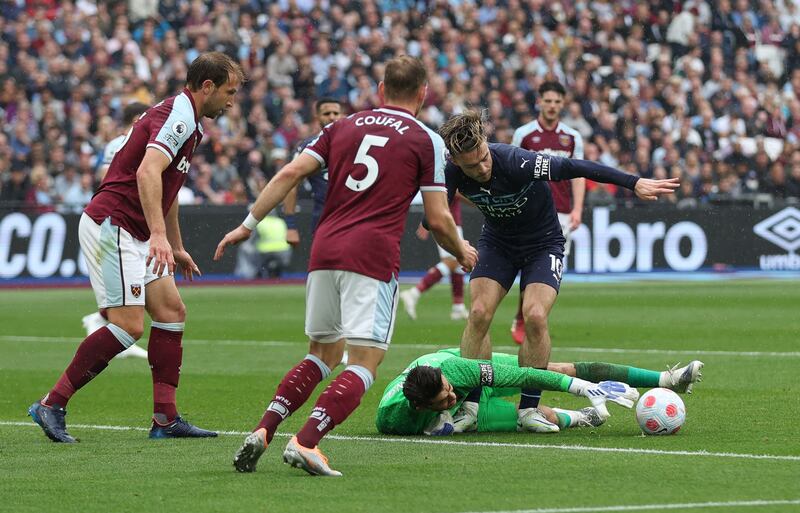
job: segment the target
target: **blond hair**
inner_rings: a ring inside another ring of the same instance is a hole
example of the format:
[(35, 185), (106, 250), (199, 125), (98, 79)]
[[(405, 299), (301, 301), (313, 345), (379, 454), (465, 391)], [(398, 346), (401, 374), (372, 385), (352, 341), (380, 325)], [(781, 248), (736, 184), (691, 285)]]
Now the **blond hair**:
[(481, 111), (473, 110), (468, 110), (461, 114), (456, 115), (452, 117), (440, 127), (439, 133), (443, 140), (448, 151), (453, 155), (459, 155), (471, 152), (477, 149), (487, 139), (484, 131), (483, 122), (483, 115)]

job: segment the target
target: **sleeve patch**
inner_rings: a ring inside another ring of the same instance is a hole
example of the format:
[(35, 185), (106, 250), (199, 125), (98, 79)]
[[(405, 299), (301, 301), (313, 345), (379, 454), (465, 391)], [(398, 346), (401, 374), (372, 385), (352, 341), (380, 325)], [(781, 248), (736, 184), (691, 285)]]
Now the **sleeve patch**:
[(492, 386), (494, 379), (494, 374), (492, 365), (488, 363), (479, 363), (480, 371), (480, 386)]
[(533, 175), (534, 179), (550, 178), (550, 166), (551, 160), (550, 156), (548, 156), (541, 154), (537, 154), (534, 167), (534, 171)]

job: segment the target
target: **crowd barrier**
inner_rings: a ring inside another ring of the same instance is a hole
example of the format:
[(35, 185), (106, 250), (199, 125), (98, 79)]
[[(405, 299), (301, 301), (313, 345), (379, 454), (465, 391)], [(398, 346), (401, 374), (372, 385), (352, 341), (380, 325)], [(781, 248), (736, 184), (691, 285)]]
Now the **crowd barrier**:
[[(573, 249), (566, 266), (573, 272), (587, 273), (718, 270), (800, 270), (800, 210), (794, 207), (755, 209), (751, 206), (723, 206), (686, 210), (658, 206), (623, 209), (595, 208), (584, 211), (583, 224), (573, 234)], [(80, 255), (77, 233), (79, 215), (52, 213), (30, 215), (17, 212), (0, 213), (0, 280), (74, 278), (86, 275), (86, 267)], [(185, 246), (205, 274), (230, 275), (234, 272), (236, 251), (229, 251), (220, 262), (212, 262), (213, 252), (221, 237), (244, 218), (246, 211), (243, 207), (200, 207), (182, 207), (180, 218)], [(413, 233), (422, 216), (421, 207), (412, 207), (402, 241), (401, 271), (415, 272), (424, 271), (439, 259), (433, 241), (419, 241)], [(310, 246), (309, 228), (310, 213), (299, 213), (298, 224), (302, 234), (301, 244), (295, 249), (287, 272), (304, 273)], [(464, 235), (475, 244), (480, 233), (482, 217), (476, 210), (464, 208)]]

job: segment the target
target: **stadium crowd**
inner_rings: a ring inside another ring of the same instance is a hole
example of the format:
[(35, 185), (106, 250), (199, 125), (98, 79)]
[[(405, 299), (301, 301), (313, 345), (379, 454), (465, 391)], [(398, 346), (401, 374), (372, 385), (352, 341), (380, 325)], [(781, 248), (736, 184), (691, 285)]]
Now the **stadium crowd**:
[[(248, 76), (237, 105), (217, 123), (205, 123), (206, 131), (179, 199), (182, 204), (248, 204), (278, 168), (290, 158), (296, 143), (311, 134), (314, 98), (339, 98), (350, 112), (378, 106), (377, 81), (388, 58), (405, 53), (422, 58), (430, 73), (427, 101), (420, 118), (434, 129), (469, 106), (486, 107), (492, 141), (510, 142), (514, 129), (535, 118), (536, 89), (546, 79), (557, 79), (568, 87), (563, 121), (583, 134), (586, 157), (646, 177), (683, 176), (681, 192), (673, 199), (679, 207), (758, 199), (795, 202), (800, 196), (800, 0), (637, 1), (447, 0), (165, 0), (95, 1), (17, 0), (0, 3), (0, 205), (32, 212), (80, 211), (101, 179), (100, 166), (105, 145), (123, 132), (122, 111), (134, 100), (149, 105), (182, 89), (188, 64), (202, 52), (217, 48), (238, 59)], [(591, 184), (587, 203), (635, 203), (627, 190)]]

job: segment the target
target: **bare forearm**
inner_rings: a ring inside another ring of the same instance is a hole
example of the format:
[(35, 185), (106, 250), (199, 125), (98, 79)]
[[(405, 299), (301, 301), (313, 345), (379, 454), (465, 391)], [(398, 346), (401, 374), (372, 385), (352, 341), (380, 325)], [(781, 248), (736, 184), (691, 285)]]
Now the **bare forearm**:
[(429, 222), (429, 228), (437, 243), (449, 253), (457, 258), (461, 258), (464, 250), (454, 219), (449, 214), (435, 223)]
[(161, 204), (163, 195), (163, 190), (161, 178), (161, 170), (150, 167), (137, 170), (137, 182), (138, 190), (143, 211), (149, 230), (152, 233), (166, 235), (166, 224)]
[(178, 203), (176, 199), (168, 213), (166, 219), (166, 232), (167, 238), (173, 250), (182, 250), (183, 248), (182, 239), (180, 231), (178, 211)]
[(285, 168), (275, 176), (260, 193), (251, 209), (251, 213), (256, 219), (261, 220), (283, 200), (292, 189), (296, 187), (303, 177)]
[(581, 211), (583, 208), (585, 196), (586, 184), (586, 180), (583, 178), (572, 179), (573, 208), (579, 211)]
[(285, 197), (283, 201), (283, 212), (285, 216), (291, 216), (296, 213), (297, 195), (297, 187), (293, 187), (288, 193)]

